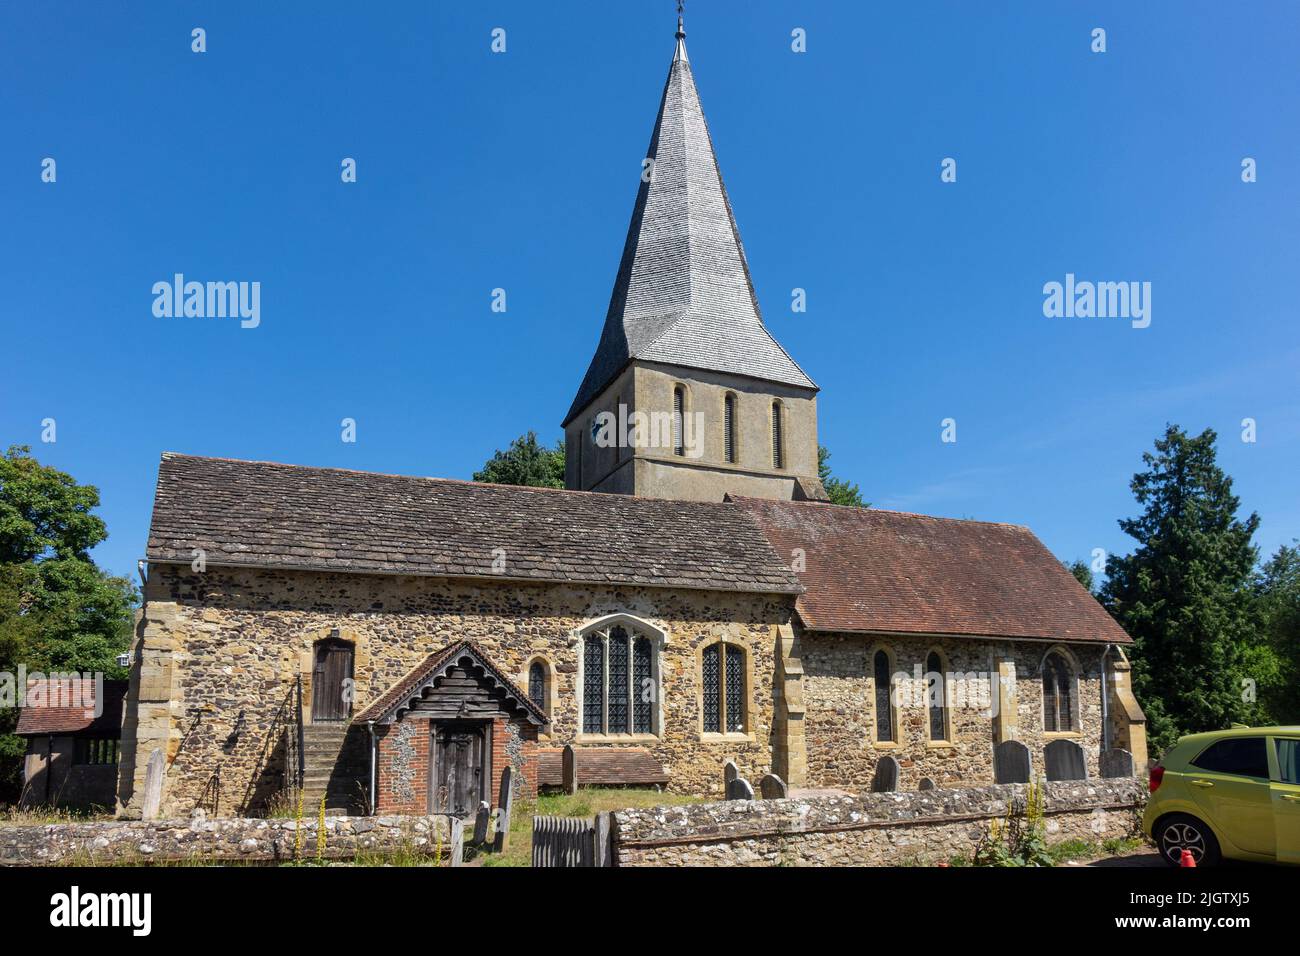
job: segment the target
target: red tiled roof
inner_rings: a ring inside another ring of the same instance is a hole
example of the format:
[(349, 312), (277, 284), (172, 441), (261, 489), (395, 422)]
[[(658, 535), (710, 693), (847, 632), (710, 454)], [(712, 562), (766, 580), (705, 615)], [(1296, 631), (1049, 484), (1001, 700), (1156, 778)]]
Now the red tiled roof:
[[(669, 779), (667, 772), (648, 750), (641, 748), (613, 747), (604, 748), (580, 747), (574, 750), (578, 786), (621, 786), (666, 784)], [(540, 748), (538, 752), (538, 786), (563, 786), (563, 748)]]
[(103, 685), (103, 711), (97, 719), (94, 715), (95, 682), (72, 678), (68, 680), (30, 680), (27, 687), (27, 705), (21, 709), (15, 733), (21, 735), (64, 734), (84, 734), (117, 738), (121, 730), (123, 701), (126, 695), (128, 682), (123, 680), (104, 680)]
[(793, 562), (794, 549), (802, 549), (806, 568), (799, 576), (806, 592), (798, 600), (798, 612), (806, 628), (821, 631), (942, 634), (1130, 644), (1130, 637), (1027, 528), (1015, 525), (937, 518), (912, 514), (818, 503), (732, 498), (753, 515), (782, 560)]

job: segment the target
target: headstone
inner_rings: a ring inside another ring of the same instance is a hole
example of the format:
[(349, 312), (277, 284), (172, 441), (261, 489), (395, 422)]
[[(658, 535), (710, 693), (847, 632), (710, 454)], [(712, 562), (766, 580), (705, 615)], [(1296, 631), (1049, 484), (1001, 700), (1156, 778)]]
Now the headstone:
[(142, 819), (147, 821), (157, 819), (159, 813), (161, 801), (163, 778), (165, 774), (165, 758), (161, 749), (155, 748), (151, 753), (147, 763), (144, 785), (144, 792), (142, 804)]
[(1031, 778), (1031, 768), (1030, 753), (1028, 747), (1020, 741), (1008, 740), (994, 746), (993, 760), (995, 784), (1029, 783)]
[(601, 812), (595, 816), (595, 849), (594, 867), (612, 867), (611, 816), (610, 812)]
[(1044, 759), (1046, 771), (1046, 780), (1051, 781), (1078, 780), (1087, 779), (1086, 765), (1083, 748), (1075, 741), (1064, 739), (1057, 739), (1048, 743), (1044, 750)]
[(491, 816), (491, 809), (487, 801), (481, 801), (476, 813), (474, 829), (472, 835), (472, 842), (476, 845), (482, 845), (487, 841), (489, 824)]
[(787, 788), (785, 783), (778, 775), (768, 773), (761, 778), (759, 784), (759, 791), (763, 800), (782, 799), (787, 796)]
[(743, 778), (738, 777), (730, 782), (727, 787), (726, 800), (751, 800), (755, 799), (754, 791), (751, 785)]
[(577, 776), (576, 753), (572, 745), (565, 745), (562, 751), (562, 785), (566, 794), (573, 795), (577, 793)]
[(732, 782), (740, 777), (740, 773), (738, 767), (735, 762), (731, 760), (727, 760), (724, 764), (723, 772), (724, 780), (724, 793), (729, 788)]
[(892, 792), (897, 790), (900, 767), (896, 758), (891, 755), (884, 755), (878, 760), (873, 776), (870, 790), (877, 793), (884, 792)]
[(921, 791), (928, 791), (937, 789), (935, 782), (930, 778), (924, 777), (920, 779), (918, 789)]
[(512, 805), (513, 801), (513, 768), (508, 765), (503, 770), (499, 792), (497, 824), (493, 848), (495, 852), (501, 852), (508, 846), (510, 834)]
[(464, 845), (464, 823), (462, 819), (455, 816), (450, 816), (450, 846), (449, 850), (450, 856), (449, 862), (452, 867), (462, 866)]
[(1131, 753), (1123, 749), (1115, 748), (1102, 752), (1099, 759), (1099, 767), (1102, 778), (1129, 778), (1135, 775), (1134, 761)]

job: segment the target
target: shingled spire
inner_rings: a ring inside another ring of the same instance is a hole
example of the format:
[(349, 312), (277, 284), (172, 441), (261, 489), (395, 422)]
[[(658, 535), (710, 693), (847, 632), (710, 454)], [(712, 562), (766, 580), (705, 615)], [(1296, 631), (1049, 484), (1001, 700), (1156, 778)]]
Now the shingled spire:
[(679, 15), (675, 49), (652, 138), (605, 324), (595, 355), (565, 419), (566, 425), (586, 407), (630, 361), (638, 360), (739, 375), (816, 390), (816, 386), (768, 332), (763, 323), (738, 232), (718, 166), (686, 52), (684, 27)]

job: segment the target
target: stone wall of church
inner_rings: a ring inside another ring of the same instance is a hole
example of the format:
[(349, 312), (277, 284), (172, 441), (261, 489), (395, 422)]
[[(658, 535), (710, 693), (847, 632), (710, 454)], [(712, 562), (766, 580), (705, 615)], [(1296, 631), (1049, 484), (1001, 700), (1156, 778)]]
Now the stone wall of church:
[[(590, 745), (578, 738), (578, 629), (610, 613), (627, 613), (647, 622), (667, 634), (661, 656), (662, 734), (630, 741), (651, 751), (667, 770), (673, 791), (720, 794), (722, 763), (732, 758), (752, 780), (770, 771), (774, 645), (777, 626), (790, 621), (792, 599), (768, 596), (669, 590), (213, 568), (198, 574), (186, 566), (154, 565), (150, 568), (123, 739), (133, 752), (123, 758), (118, 797), (123, 815), (140, 814), (145, 766), (152, 747), (162, 748), (170, 763), (165, 780), (162, 814), (186, 816), (197, 805), (224, 816), (258, 811), (279, 788), (282, 768), (281, 738), (295, 677), (304, 679), (304, 703), (310, 707), (312, 646), (335, 630), (355, 647), (353, 712), (360, 710), (433, 651), (459, 639), (474, 639), (501, 670), (519, 680), (533, 658), (543, 657), (551, 671), (553, 710), (547, 745)], [(699, 649), (721, 637), (745, 645), (749, 654), (750, 685), (745, 693), (750, 732), (711, 738), (702, 735), (699, 696)]]
[[(993, 747), (1001, 738), (988, 702), (997, 696), (989, 679), (1003, 661), (1014, 664), (1014, 718), (1005, 737), (1022, 741), (1029, 749), (1033, 776), (1045, 775), (1043, 749), (1052, 738), (1075, 739), (1084, 749), (1090, 777), (1098, 777), (1102, 735), (1100, 646), (1074, 645), (1064, 649), (1077, 681), (1074, 708), (1077, 731), (1050, 734), (1043, 729), (1041, 663), (1051, 645), (1043, 643), (907, 637), (874, 638), (860, 635), (801, 633), (794, 653), (803, 662), (808, 781), (809, 787), (869, 788), (880, 757), (892, 754), (900, 763), (898, 790), (916, 790), (924, 777), (941, 787), (976, 786), (993, 782)], [(931, 741), (924, 675), (930, 651), (938, 650), (945, 663), (945, 672), (953, 675), (952, 688), (955, 699), (949, 709), (947, 741)], [(892, 657), (891, 673), (904, 675), (893, 711), (894, 741), (877, 740), (874, 656), (883, 647)]]

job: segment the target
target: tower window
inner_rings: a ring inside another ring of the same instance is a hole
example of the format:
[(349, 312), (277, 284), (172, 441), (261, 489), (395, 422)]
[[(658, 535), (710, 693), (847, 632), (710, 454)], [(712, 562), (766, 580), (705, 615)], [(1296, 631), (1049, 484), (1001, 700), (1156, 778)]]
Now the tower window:
[(782, 404), (778, 401), (774, 401), (772, 405), (772, 457), (773, 467), (779, 469), (784, 468), (784, 442), (782, 412)]
[(673, 393), (673, 408), (672, 429), (673, 451), (675, 455), (684, 456), (685, 452), (684, 437), (684, 413), (685, 397), (684, 388), (676, 386)]
[(735, 432), (735, 414), (736, 396), (730, 393), (725, 396), (724, 403), (724, 460), (728, 463), (736, 463)]

